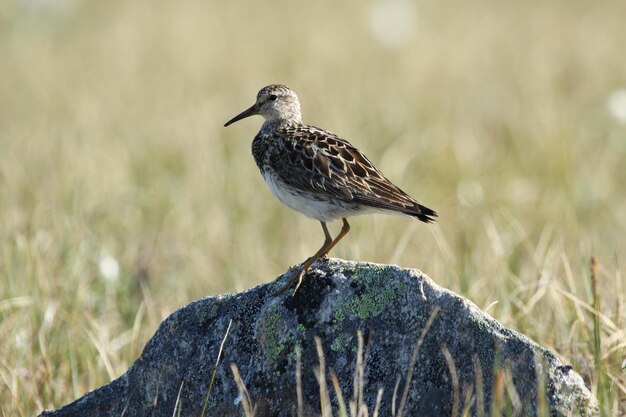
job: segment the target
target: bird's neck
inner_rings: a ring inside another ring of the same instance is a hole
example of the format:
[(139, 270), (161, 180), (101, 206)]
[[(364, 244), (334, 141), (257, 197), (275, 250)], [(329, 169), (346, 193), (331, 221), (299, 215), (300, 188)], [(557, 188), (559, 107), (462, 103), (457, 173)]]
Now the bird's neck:
[(277, 119), (265, 120), (261, 128), (260, 133), (264, 134), (265, 133), (269, 133), (280, 129), (283, 127), (287, 127), (302, 124), (301, 118), (290, 118), (288, 119)]

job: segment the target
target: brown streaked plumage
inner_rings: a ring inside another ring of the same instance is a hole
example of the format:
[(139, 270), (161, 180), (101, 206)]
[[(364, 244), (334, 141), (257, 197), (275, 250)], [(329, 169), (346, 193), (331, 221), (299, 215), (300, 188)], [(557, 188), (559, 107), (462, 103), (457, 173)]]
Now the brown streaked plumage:
[[(260, 90), (254, 105), (229, 121), (225, 126), (252, 115), (262, 115), (266, 121), (252, 142), (252, 153), (261, 173), (273, 194), (285, 205), (310, 217), (320, 221), (325, 235), (324, 245), (315, 254), (302, 263), (284, 290), (297, 282), (294, 293), (298, 288), (305, 273), (317, 259), (326, 255), (350, 229), (347, 217), (370, 212), (380, 212), (388, 214), (406, 214), (427, 223), (433, 222), (438, 213), (420, 204), (385, 177), (365, 155), (347, 141), (328, 131), (302, 123), (299, 100), (294, 92), (285, 85), (270, 85)], [(339, 235), (333, 241), (325, 222), (342, 219), (343, 226)]]

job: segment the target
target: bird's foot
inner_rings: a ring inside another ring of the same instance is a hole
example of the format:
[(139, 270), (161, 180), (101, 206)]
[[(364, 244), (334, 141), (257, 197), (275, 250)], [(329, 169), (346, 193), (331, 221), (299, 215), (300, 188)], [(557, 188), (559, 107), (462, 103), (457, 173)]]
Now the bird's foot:
[(315, 260), (310, 258), (301, 264), (289, 268), (289, 272), (293, 272), (293, 274), (287, 283), (282, 287), (277, 290), (272, 294), (276, 295), (280, 295), (295, 284), (295, 287), (291, 296), (295, 295), (301, 284), (307, 272), (311, 267)]

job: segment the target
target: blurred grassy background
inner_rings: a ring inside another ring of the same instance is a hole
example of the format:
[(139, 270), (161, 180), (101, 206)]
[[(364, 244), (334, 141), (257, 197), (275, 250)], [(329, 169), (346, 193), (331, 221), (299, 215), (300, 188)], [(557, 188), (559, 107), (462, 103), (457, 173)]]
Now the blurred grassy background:
[[(262, 120), (256, 117), (224, 130), (223, 123), (252, 103), (260, 86), (285, 82), (300, 95), (305, 122), (335, 131), (363, 150), (393, 181), (442, 216), (434, 228), (406, 218), (373, 215), (354, 219), (352, 232), (334, 252), (334, 256), (421, 268), (440, 284), (465, 295), (502, 322), (556, 351), (579, 371), (603, 402), (605, 414), (623, 412), (626, 380), (620, 368), (626, 349), (624, 320), (626, 204), (626, 61), (624, 54), (626, 3), (620, 0), (530, 2), (404, 0), (331, 2), (159, 1), (4, 0), (0, 5), (0, 338), (0, 410), (3, 416), (28, 416), (63, 404), (124, 373), (163, 318), (185, 303), (208, 294), (242, 290), (270, 280), (315, 251), (323, 239), (319, 224), (281, 206), (266, 188), (250, 154), (250, 143)], [(595, 341), (588, 264), (591, 255), (599, 256), (600, 345)]]

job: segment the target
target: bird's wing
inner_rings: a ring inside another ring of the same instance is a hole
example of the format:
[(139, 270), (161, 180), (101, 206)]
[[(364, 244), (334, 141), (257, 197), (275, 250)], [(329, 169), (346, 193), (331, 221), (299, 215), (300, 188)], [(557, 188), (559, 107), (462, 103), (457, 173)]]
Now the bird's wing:
[(435, 212), (419, 204), (411, 197), (386, 178), (365, 155), (347, 141), (329, 132), (310, 126), (301, 126), (291, 128), (282, 136), (283, 144), (280, 154), (273, 163), (276, 167), (276, 174), (286, 183), (306, 192), (333, 197), (363, 205), (386, 210), (397, 211), (412, 215), (436, 216)]

